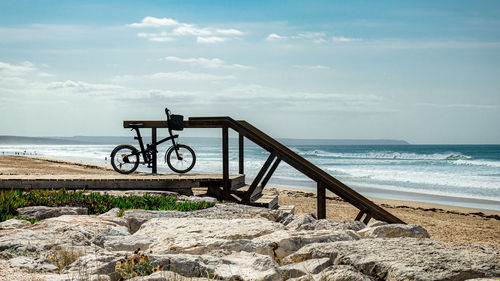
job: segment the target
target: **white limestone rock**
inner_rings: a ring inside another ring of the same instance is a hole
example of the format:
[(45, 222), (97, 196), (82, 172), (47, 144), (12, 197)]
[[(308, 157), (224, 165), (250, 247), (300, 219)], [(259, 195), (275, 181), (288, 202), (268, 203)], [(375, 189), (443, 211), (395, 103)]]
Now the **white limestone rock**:
[(29, 207), (25, 207), (16, 209), (18, 215), (25, 218), (41, 220), (66, 215), (87, 215), (88, 211), (87, 208), (79, 207), (58, 207), (36, 206), (31, 206)]
[(329, 258), (336, 264), (350, 265), (364, 274), (372, 277), (391, 281), (402, 280), (464, 280), (472, 278), (500, 276), (500, 261), (498, 253), (493, 254), (475, 247), (468, 247), (434, 241), (430, 239), (402, 238), (381, 239), (376, 237), (375, 239), (363, 239), (355, 241), (345, 241), (307, 245), (284, 259), (284, 263), (294, 263), (310, 259)]
[(16, 229), (21, 228), (28, 226), (32, 225), (31, 224), (29, 221), (24, 220), (12, 219), (11, 219), (1, 222), (0, 223), (0, 230)]
[(419, 225), (411, 224), (385, 224), (387, 225), (382, 225), (370, 227), (365, 228), (357, 232), (360, 235), (365, 238), (396, 238), (400, 237), (417, 238), (430, 238), (430, 236), (426, 229)]

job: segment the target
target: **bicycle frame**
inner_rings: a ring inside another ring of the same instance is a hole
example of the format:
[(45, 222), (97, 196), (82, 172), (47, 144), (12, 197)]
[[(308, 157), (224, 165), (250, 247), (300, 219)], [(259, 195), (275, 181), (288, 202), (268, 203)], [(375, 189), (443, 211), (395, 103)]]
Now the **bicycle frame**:
[[(169, 132), (170, 136), (162, 139), (156, 142), (152, 142), (150, 145), (149, 143), (147, 148), (144, 147), (144, 143), (138, 127), (136, 127), (132, 129), (135, 130), (137, 135), (138, 136), (133, 138), (137, 140), (138, 140), (140, 148), (139, 154), (142, 154), (144, 161), (143, 165), (144, 164), (149, 163), (153, 160), (148, 157), (148, 152), (152, 150), (154, 154), (157, 151), (153, 151), (153, 147), (155, 147), (162, 143), (163, 143), (169, 140), (172, 140), (172, 144), (175, 148), (176, 146), (175, 139), (178, 138), (178, 135), (173, 135), (171, 130), (169, 128)], [(176, 148), (176, 153), (178, 153), (177, 150)]]

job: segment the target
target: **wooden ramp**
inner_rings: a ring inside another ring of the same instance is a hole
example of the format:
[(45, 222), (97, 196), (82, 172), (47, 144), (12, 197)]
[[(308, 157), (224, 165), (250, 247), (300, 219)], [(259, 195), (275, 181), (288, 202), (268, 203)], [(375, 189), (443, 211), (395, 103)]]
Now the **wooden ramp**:
[[(222, 189), (214, 185), (209, 186), (209, 192), (225, 200), (230, 200), (245, 204), (258, 204), (263, 203), (272, 208), (277, 207), (277, 198), (265, 194), (263, 189), (282, 160), (299, 171), (317, 183), (317, 218), (326, 218), (326, 190), (329, 190), (360, 210), (355, 219), (368, 223), (371, 218), (392, 223), (404, 223), (404, 222), (335, 178), (252, 125), (242, 120), (235, 120), (229, 117), (192, 117), (184, 124), (186, 128), (222, 128), (222, 168), (223, 174)], [(261, 169), (255, 177), (252, 183), (247, 186), (236, 186), (231, 183), (229, 169), (228, 128), (235, 130), (239, 135), (239, 174), (244, 174), (244, 139), (245, 137), (269, 152), (269, 156)], [(124, 128), (130, 128), (131, 124), (141, 124), (139, 128), (151, 128), (153, 141), (156, 141), (156, 128), (168, 128), (168, 121), (134, 121), (124, 121)]]
[[(0, 175), (0, 189), (59, 189), (64, 188), (70, 190), (78, 189), (97, 190), (153, 190), (174, 191), (183, 194), (191, 194), (191, 189), (195, 187), (223, 186), (223, 178), (222, 174), (174, 174), (152, 175), (148, 174), (128, 175), (104, 175), (100, 174), (98, 175)], [(235, 187), (243, 185), (245, 181), (245, 175), (229, 175), (230, 185)]]

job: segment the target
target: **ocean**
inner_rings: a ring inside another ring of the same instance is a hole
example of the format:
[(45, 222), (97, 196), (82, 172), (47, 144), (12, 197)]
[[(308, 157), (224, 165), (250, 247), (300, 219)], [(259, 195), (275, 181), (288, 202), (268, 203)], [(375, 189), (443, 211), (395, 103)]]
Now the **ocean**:
[[(363, 195), (378, 198), (406, 200), (494, 210), (500, 210), (500, 145), (339, 145), (301, 144), (296, 140), (287, 146), (294, 151)], [(97, 145), (0, 145), (0, 153), (13, 154), (17, 152), (41, 156), (104, 164), (109, 164), (109, 154), (117, 144), (101, 144)], [(197, 161), (192, 173), (221, 173), (222, 167), (221, 140), (216, 138), (181, 138), (181, 142), (192, 147), (196, 151)], [(282, 161), (268, 184), (315, 190), (316, 183)], [(268, 152), (245, 140), (245, 171), (248, 183), (256, 175), (268, 156)], [(230, 172), (238, 173), (238, 139), (230, 139)], [(164, 155), (169, 145), (159, 145), (158, 173), (172, 173), (164, 161)], [(140, 170), (149, 171), (145, 167), (141, 166)]]

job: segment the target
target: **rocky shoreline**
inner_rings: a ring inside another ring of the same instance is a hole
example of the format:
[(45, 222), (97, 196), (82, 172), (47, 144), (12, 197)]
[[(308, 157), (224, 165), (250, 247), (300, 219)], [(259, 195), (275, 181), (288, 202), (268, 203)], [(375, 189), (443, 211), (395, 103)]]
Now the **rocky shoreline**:
[[(29, 280), (120, 280), (123, 275), (123, 268), (131, 261), (136, 265), (141, 261), (157, 270), (147, 276), (138, 276), (128, 280), (384, 280), (465, 280), (500, 277), (500, 255), (493, 248), (477, 245), (466, 246), (440, 242), (429, 238), (429, 233), (419, 225), (389, 225), (383, 222), (372, 222), (368, 226), (358, 221), (317, 220), (312, 214), (296, 215), (282, 211), (232, 204), (218, 204), (213, 207), (191, 212), (167, 211), (127, 210), (118, 218), (118, 208), (101, 215), (85, 215), (85, 210), (66, 208), (30, 207), (17, 211), (24, 216), (41, 220), (34, 224), (21, 220), (13, 219), (0, 223), (0, 257), (5, 268), (0, 270), (8, 274), (4, 280), (22, 280), (22, 273)], [(180, 200), (215, 200), (211, 198), (184, 197)]]

